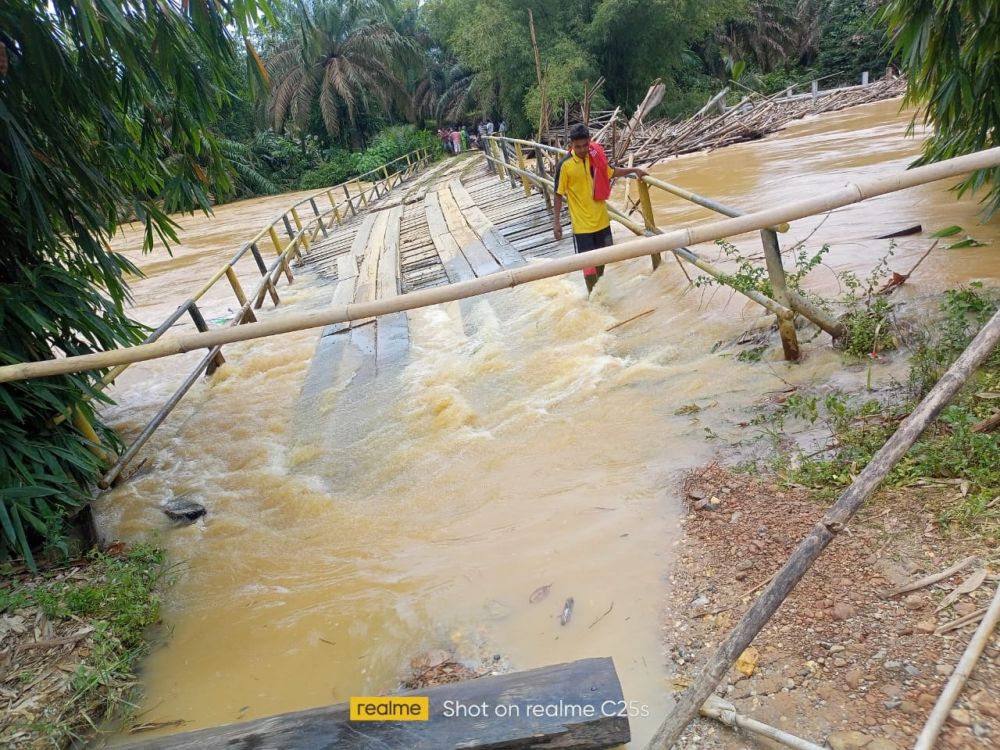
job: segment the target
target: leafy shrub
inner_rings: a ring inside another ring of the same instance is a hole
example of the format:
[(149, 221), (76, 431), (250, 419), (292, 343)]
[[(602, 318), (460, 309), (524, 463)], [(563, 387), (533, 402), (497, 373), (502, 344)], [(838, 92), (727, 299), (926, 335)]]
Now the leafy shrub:
[(330, 150), (331, 158), (315, 168), (307, 171), (303, 174), (299, 182), (299, 187), (304, 190), (320, 189), (338, 184), (357, 174), (354, 164), (353, 154), (338, 150)]
[(430, 148), (433, 153), (440, 153), (441, 145), (434, 133), (424, 130), (419, 130), (413, 125), (388, 127), (378, 134), (367, 149), (358, 157), (355, 166), (359, 174), (377, 169), (389, 162), (421, 148)]

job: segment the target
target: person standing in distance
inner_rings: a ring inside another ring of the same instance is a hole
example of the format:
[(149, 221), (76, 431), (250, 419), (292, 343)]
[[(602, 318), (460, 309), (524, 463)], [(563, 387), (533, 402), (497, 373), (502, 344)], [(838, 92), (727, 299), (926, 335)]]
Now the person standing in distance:
[[(633, 175), (639, 177), (646, 176), (646, 171), (640, 168), (611, 168), (600, 145), (591, 143), (589, 130), (584, 124), (577, 124), (570, 131), (571, 150), (556, 166), (554, 177), (555, 190), (554, 203), (554, 236), (557, 241), (563, 238), (560, 216), (564, 197), (568, 204), (576, 251), (582, 253), (612, 245), (613, 241), (606, 201), (610, 195), (610, 178)], [(589, 294), (603, 274), (604, 266), (584, 268), (585, 280)]]

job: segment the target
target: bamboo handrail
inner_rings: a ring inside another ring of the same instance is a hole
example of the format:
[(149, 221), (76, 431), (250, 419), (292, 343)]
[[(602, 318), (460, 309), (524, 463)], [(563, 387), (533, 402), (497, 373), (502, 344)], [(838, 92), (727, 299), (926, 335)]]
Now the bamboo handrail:
[(98, 353), (37, 362), (26, 362), (0, 367), (0, 382), (68, 373), (160, 358), (197, 349), (415, 309), (471, 297), (533, 281), (579, 271), (586, 267), (628, 260), (753, 231), (839, 208), (873, 197), (943, 179), (950, 179), (975, 170), (1000, 166), (1000, 146), (879, 178), (866, 179), (812, 198), (802, 199), (737, 217), (719, 220), (637, 239), (622, 244), (501, 271), (472, 280), (413, 292), (406, 295), (364, 303), (349, 304), (309, 313), (289, 313), (267, 321), (195, 334), (180, 335), (152, 343)]

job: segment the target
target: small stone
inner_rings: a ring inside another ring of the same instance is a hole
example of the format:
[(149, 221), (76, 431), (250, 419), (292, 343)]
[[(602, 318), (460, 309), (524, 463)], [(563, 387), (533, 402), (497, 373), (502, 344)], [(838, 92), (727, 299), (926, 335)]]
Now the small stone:
[(843, 645), (836, 644), (829, 647), (829, 653), (833, 654), (840, 653), (846, 650)]
[(883, 702), (884, 707), (889, 710), (892, 710), (897, 708), (901, 705), (902, 701), (898, 698), (892, 698), (888, 700)]
[(745, 571), (749, 570), (754, 567), (753, 563), (747, 560), (743, 560), (736, 565), (736, 571)]
[(860, 750), (867, 747), (872, 739), (869, 735), (854, 730), (832, 732), (827, 739), (827, 743), (832, 750)]
[(900, 703), (899, 708), (901, 712), (911, 715), (919, 713), (921, 709), (918, 704), (912, 701), (905, 700)]
[(703, 500), (706, 496), (706, 492), (701, 488), (692, 488), (688, 493), (689, 497), (694, 500)]
[(890, 660), (885, 662), (886, 669), (894, 670), (899, 669), (902, 665), (901, 661)]
[(904, 599), (904, 606), (910, 610), (917, 610), (922, 609), (925, 605), (925, 601), (922, 595), (918, 594), (911, 594)]
[(837, 668), (842, 668), (846, 666), (848, 662), (842, 658), (837, 658), (833, 660), (833, 666)]
[(179, 497), (168, 502), (162, 506), (162, 510), (165, 515), (172, 520), (180, 524), (189, 524), (193, 523), (198, 519), (206, 515), (207, 511), (205, 506), (187, 499), (186, 497)]
[(953, 709), (949, 711), (949, 719), (956, 724), (963, 726), (970, 726), (972, 722), (970, 714), (967, 710), (959, 708), (960, 709)]
[(972, 612), (976, 611), (977, 607), (975, 603), (968, 601), (963, 601), (954, 605), (954, 609), (957, 614), (963, 616), (971, 614)]
[(696, 502), (694, 506), (696, 510), (700, 510), (715, 511), (721, 506), (721, 502), (715, 495), (710, 498), (700, 500)]
[(930, 634), (935, 631), (937, 626), (935, 621), (931, 620), (924, 620), (917, 622), (914, 628), (918, 633), (926, 634)]
[(951, 675), (954, 669), (952, 665), (948, 664), (937, 664), (935, 667), (936, 674), (942, 676), (947, 677)]
[(832, 618), (835, 620), (842, 621), (847, 620), (854, 616), (856, 610), (851, 605), (844, 602), (837, 602), (833, 605), (832, 612)]
[(821, 684), (816, 687), (815, 690), (816, 695), (825, 700), (829, 699), (834, 693), (834, 689), (832, 685), (828, 684)]
[(851, 669), (845, 676), (845, 681), (851, 690), (855, 690), (861, 684), (863, 677), (863, 671), (860, 669)]
[(916, 676), (920, 674), (920, 669), (913, 665), (907, 665), (904, 669), (907, 675), (911, 676)]
[(974, 704), (977, 711), (987, 716), (994, 718), (1000, 718), (1000, 701), (990, 696), (984, 691), (981, 691), (972, 696), (971, 700)]
[(979, 738), (985, 737), (990, 732), (989, 728), (985, 725), (978, 723), (974, 723), (972, 726), (972, 731), (974, 735)]
[(917, 698), (917, 704), (922, 708), (928, 708), (932, 706), (936, 703), (936, 697), (928, 693), (924, 692), (919, 694)]

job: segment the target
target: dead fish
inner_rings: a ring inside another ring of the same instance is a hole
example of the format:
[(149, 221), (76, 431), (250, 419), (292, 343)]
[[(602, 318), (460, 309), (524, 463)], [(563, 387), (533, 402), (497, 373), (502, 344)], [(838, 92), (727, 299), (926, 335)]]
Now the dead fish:
[(560, 623), (563, 627), (569, 622), (572, 616), (574, 605), (574, 601), (573, 597), (568, 597), (565, 602), (560, 617)]
[(550, 591), (552, 585), (551, 583), (539, 587), (534, 590), (529, 597), (529, 603), (533, 604), (538, 602), (547, 597)]

